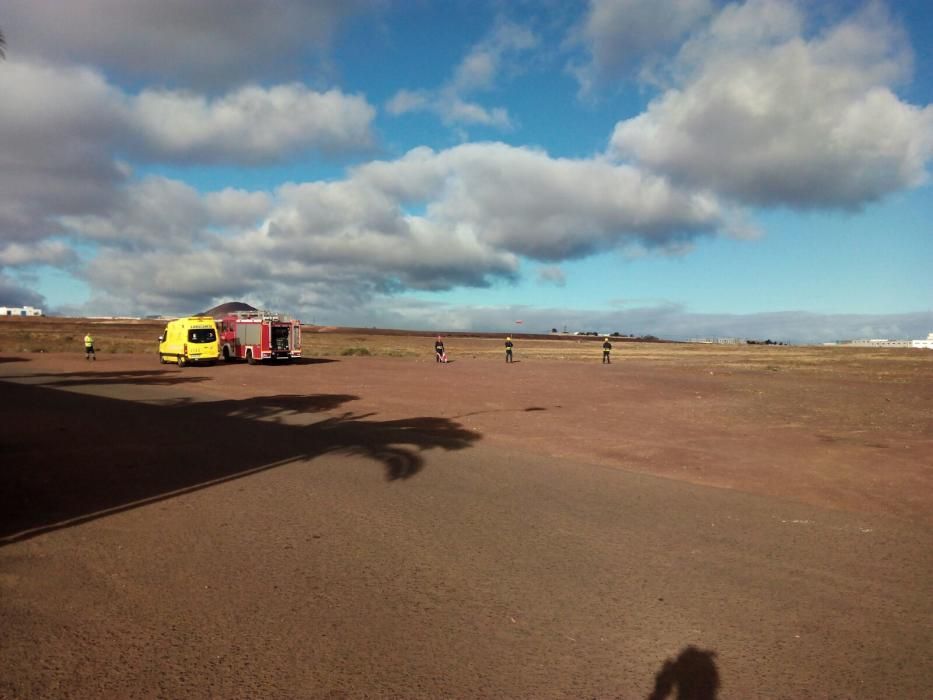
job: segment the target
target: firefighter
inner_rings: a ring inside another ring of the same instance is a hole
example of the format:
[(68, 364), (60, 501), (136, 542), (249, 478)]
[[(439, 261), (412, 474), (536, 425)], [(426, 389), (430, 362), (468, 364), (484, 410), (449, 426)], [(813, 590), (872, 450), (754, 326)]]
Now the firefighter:
[(610, 352), (612, 348), (612, 345), (608, 337), (606, 337), (602, 346), (603, 350), (602, 362), (606, 364), (611, 363), (610, 356)]
[(513, 345), (511, 337), (507, 337), (505, 343), (506, 362), (510, 364), (513, 360)]
[(84, 343), (86, 356), (86, 360), (92, 359), (96, 362), (96, 356), (93, 343), (93, 338), (89, 332), (88, 332), (84, 338)]
[(444, 344), (440, 336), (437, 336), (434, 348), (435, 350), (436, 362), (443, 363), (447, 363), (447, 357), (445, 349)]

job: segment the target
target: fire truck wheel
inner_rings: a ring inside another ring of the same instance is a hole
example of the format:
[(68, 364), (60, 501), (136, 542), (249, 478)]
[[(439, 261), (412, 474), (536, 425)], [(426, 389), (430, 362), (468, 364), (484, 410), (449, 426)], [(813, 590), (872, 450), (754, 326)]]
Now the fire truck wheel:
[(252, 365), (256, 364), (256, 362), (254, 358), (251, 350), (247, 350), (246, 357), (248, 364)]
[(186, 363), (185, 358), (182, 354), (177, 357), (177, 363), (179, 367), (184, 367)]
[(229, 348), (226, 346), (224, 346), (222, 354), (223, 355), (223, 359), (225, 362), (229, 362), (231, 358), (230, 355)]

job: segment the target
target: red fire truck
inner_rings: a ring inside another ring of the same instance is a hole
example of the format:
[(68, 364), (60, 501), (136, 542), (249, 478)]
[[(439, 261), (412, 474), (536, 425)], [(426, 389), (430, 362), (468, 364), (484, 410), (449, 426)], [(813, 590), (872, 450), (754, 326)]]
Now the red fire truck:
[(224, 360), (243, 359), (252, 364), (265, 360), (271, 360), (299, 358), (301, 354), (301, 332), (300, 321), (283, 315), (265, 311), (242, 311), (228, 314), (221, 318), (216, 319), (219, 335), (221, 354)]

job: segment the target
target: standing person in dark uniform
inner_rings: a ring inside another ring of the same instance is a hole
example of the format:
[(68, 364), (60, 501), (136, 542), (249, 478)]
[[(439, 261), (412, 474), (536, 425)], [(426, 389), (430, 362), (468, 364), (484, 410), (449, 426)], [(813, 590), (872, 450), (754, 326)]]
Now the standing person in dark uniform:
[(608, 337), (606, 337), (602, 346), (603, 350), (602, 362), (607, 364), (611, 363), (610, 358), (610, 352), (612, 348), (612, 345)]
[(513, 345), (511, 337), (507, 337), (505, 342), (506, 362), (510, 364), (513, 360)]
[(440, 336), (437, 336), (434, 347), (435, 351), (436, 358), (436, 362), (447, 363), (447, 357), (444, 344)]

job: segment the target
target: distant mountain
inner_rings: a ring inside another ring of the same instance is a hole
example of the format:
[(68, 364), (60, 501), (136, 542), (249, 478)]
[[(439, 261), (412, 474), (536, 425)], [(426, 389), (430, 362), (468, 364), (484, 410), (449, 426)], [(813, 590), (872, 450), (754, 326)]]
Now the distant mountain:
[(221, 317), (233, 312), (246, 311), (256, 311), (256, 308), (248, 304), (241, 302), (227, 302), (214, 307), (203, 312), (199, 316), (209, 316), (215, 318)]

